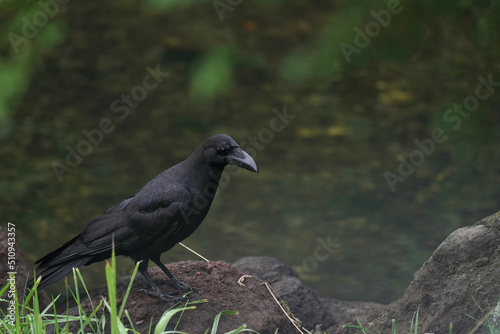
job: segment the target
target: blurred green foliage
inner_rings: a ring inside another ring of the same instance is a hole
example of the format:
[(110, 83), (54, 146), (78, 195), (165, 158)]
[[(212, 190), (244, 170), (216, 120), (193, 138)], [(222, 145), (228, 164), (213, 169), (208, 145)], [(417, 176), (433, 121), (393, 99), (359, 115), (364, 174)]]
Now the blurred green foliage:
[(191, 78), (191, 96), (196, 101), (204, 102), (213, 99), (227, 91), (233, 86), (232, 78), (233, 74), (233, 58), (231, 48), (227, 46), (219, 46), (211, 49), (201, 56), (199, 63), (193, 67)]
[(199, 3), (203, 3), (207, 4), (209, 2), (206, 0), (146, 0), (145, 2), (148, 7), (155, 10), (169, 11), (172, 10), (180, 10), (187, 9), (191, 6)]
[[(472, 1), (468, 0), (454, 1), (438, 1), (426, 0), (417, 2), (400, 2), (403, 9), (402, 13), (393, 15), (392, 20), (398, 20), (411, 29), (399, 28), (395, 29), (381, 27), (380, 36), (374, 36), (377, 52), (368, 51), (352, 55), (357, 60), (351, 65), (359, 69), (375, 59), (398, 59), (406, 62), (414, 55), (429, 29), (436, 30), (444, 24), (461, 29), (465, 26), (470, 39), (481, 52), (493, 57), (498, 56), (500, 25), (498, 18), (500, 14), (500, 1), (494, 0)], [(342, 72), (351, 68), (339, 47), (342, 42), (353, 43), (354, 34), (353, 27), (358, 26), (363, 30), (366, 23), (374, 20), (370, 12), (384, 9), (387, 5), (386, 1), (364, 1), (354, 4), (350, 2), (338, 2), (331, 14), (327, 13), (322, 31), (312, 42), (300, 45), (283, 59), (279, 73), (288, 84), (298, 85), (319, 80), (328, 81), (337, 80)], [(47, 26), (40, 28), (40, 34), (34, 38), (28, 38), (28, 43), (19, 45), (22, 53), (18, 57), (4, 38), (2, 43), (3, 55), (0, 59), (0, 82), (4, 88), (0, 95), (0, 120), (6, 125), (10, 105), (15, 104), (29, 80), (31, 70), (35, 65), (35, 58), (50, 50), (64, 39), (64, 26), (60, 17), (49, 18)], [(205, 51), (201, 61), (194, 69), (191, 78), (191, 92), (195, 99), (214, 99), (232, 86), (232, 73), (236, 65), (232, 60), (231, 45), (221, 46), (217, 45)], [(13, 32), (22, 37), (21, 31), (26, 22), (21, 19), (27, 18), (30, 22), (35, 14), (43, 10), (37, 1), (14, 2), (9, 1), (2, 4), (7, 19), (0, 26), (3, 36)], [(191, 6), (198, 5), (211, 6), (211, 2), (202, 0), (149, 0), (144, 4), (154, 10), (167, 11), (189, 11)], [(286, 6), (280, 1), (258, 1), (258, 5), (264, 8), (275, 7), (279, 5)], [(437, 17), (434, 26), (428, 26), (429, 21), (422, 20), (423, 15), (431, 15)], [(446, 24), (440, 20), (447, 18)], [(404, 8), (411, 6), (411, 10)], [(405, 40), (410, 42), (405, 45)]]
[[(31, 78), (34, 69), (38, 64), (39, 58), (50, 51), (64, 39), (63, 27), (57, 19), (50, 19), (48, 14), (42, 9), (38, 1), (26, 1), (22, 2), (4, 1), (0, 6), (6, 20), (0, 22), (0, 34), (5, 37), (0, 43), (0, 87), (3, 87), (0, 91), (0, 137), (5, 139), (12, 126), (10, 119), (12, 110), (22, 98)], [(42, 17), (46, 17), (48, 23), (40, 27), (33, 23), (33, 18), (41, 13)], [(25, 36), (26, 30), (30, 35)]]

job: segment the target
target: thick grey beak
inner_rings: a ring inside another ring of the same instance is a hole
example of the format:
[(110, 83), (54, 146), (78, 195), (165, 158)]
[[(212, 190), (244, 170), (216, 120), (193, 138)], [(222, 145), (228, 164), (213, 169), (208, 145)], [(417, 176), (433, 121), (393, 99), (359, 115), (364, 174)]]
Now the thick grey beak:
[(258, 168), (255, 162), (252, 157), (240, 148), (237, 148), (233, 149), (233, 154), (227, 157), (227, 160), (228, 164), (232, 164), (248, 170), (253, 172), (258, 173)]

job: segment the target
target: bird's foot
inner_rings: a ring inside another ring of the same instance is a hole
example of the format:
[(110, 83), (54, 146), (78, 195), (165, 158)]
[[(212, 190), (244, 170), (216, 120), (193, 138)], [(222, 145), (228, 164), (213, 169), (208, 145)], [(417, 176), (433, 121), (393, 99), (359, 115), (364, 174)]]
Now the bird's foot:
[(161, 291), (153, 291), (145, 289), (140, 289), (140, 291), (152, 297), (161, 299), (162, 300), (167, 302), (178, 301), (182, 300), (185, 298), (182, 296), (175, 296), (164, 292), (160, 290)]
[(174, 276), (174, 278), (172, 279), (157, 279), (157, 282), (161, 282), (163, 284), (168, 284), (179, 289), (181, 289), (177, 291), (182, 292), (200, 292), (203, 290), (202, 289), (194, 287), (191, 286), (181, 281)]
[(177, 279), (178, 280), (174, 280), (175, 285), (180, 289), (184, 291), (201, 292), (202, 290), (202, 289), (190, 286), (185, 283), (184, 283)]

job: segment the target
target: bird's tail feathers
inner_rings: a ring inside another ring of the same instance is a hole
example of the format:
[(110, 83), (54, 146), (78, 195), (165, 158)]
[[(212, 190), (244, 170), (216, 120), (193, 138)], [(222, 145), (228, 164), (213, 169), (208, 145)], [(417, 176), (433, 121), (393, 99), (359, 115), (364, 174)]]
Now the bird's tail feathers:
[(38, 264), (38, 268), (48, 268), (53, 265), (55, 261), (60, 261), (65, 259), (61, 259), (61, 254), (71, 245), (78, 239), (79, 235), (78, 235), (73, 238), (57, 249), (49, 253), (35, 262), (35, 264)]
[[(82, 257), (57, 265), (49, 267), (39, 274), (37, 274), (37, 278), (41, 276), (41, 281), (37, 288), (38, 290), (42, 290), (58, 281), (66, 276), (72, 272), (73, 268), (77, 268), (82, 266), (88, 263), (92, 258), (91, 256), (87, 257)], [(28, 281), (28, 287), (32, 288), (34, 284), (33, 278)]]

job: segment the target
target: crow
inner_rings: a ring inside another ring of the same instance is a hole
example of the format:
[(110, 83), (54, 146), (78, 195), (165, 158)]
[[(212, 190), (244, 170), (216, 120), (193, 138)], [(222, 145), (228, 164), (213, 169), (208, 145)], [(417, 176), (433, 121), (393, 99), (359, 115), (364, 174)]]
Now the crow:
[[(115, 205), (89, 223), (82, 232), (57, 249), (51, 252), (34, 263), (38, 265), (37, 270), (44, 270), (37, 276), (41, 279), (37, 289), (43, 289), (71, 273), (73, 268), (89, 265), (110, 258), (114, 247), (115, 254), (129, 257), (136, 262), (142, 261), (139, 265), (138, 269), (155, 291), (148, 293), (166, 300), (178, 299), (174, 296), (166, 293), (157, 286), (147, 271), (149, 260), (153, 261), (174, 282), (177, 287), (185, 291), (196, 290), (180, 281), (160, 260), (160, 256), (193, 233), (205, 218), (217, 190), (221, 175), (226, 165), (232, 164), (253, 172), (258, 173), (258, 167), (250, 155), (246, 153), (234, 139), (225, 134), (218, 134), (207, 139), (188, 156), (185, 160), (156, 176), (134, 195)], [(33, 286), (32, 279), (28, 285)]]

